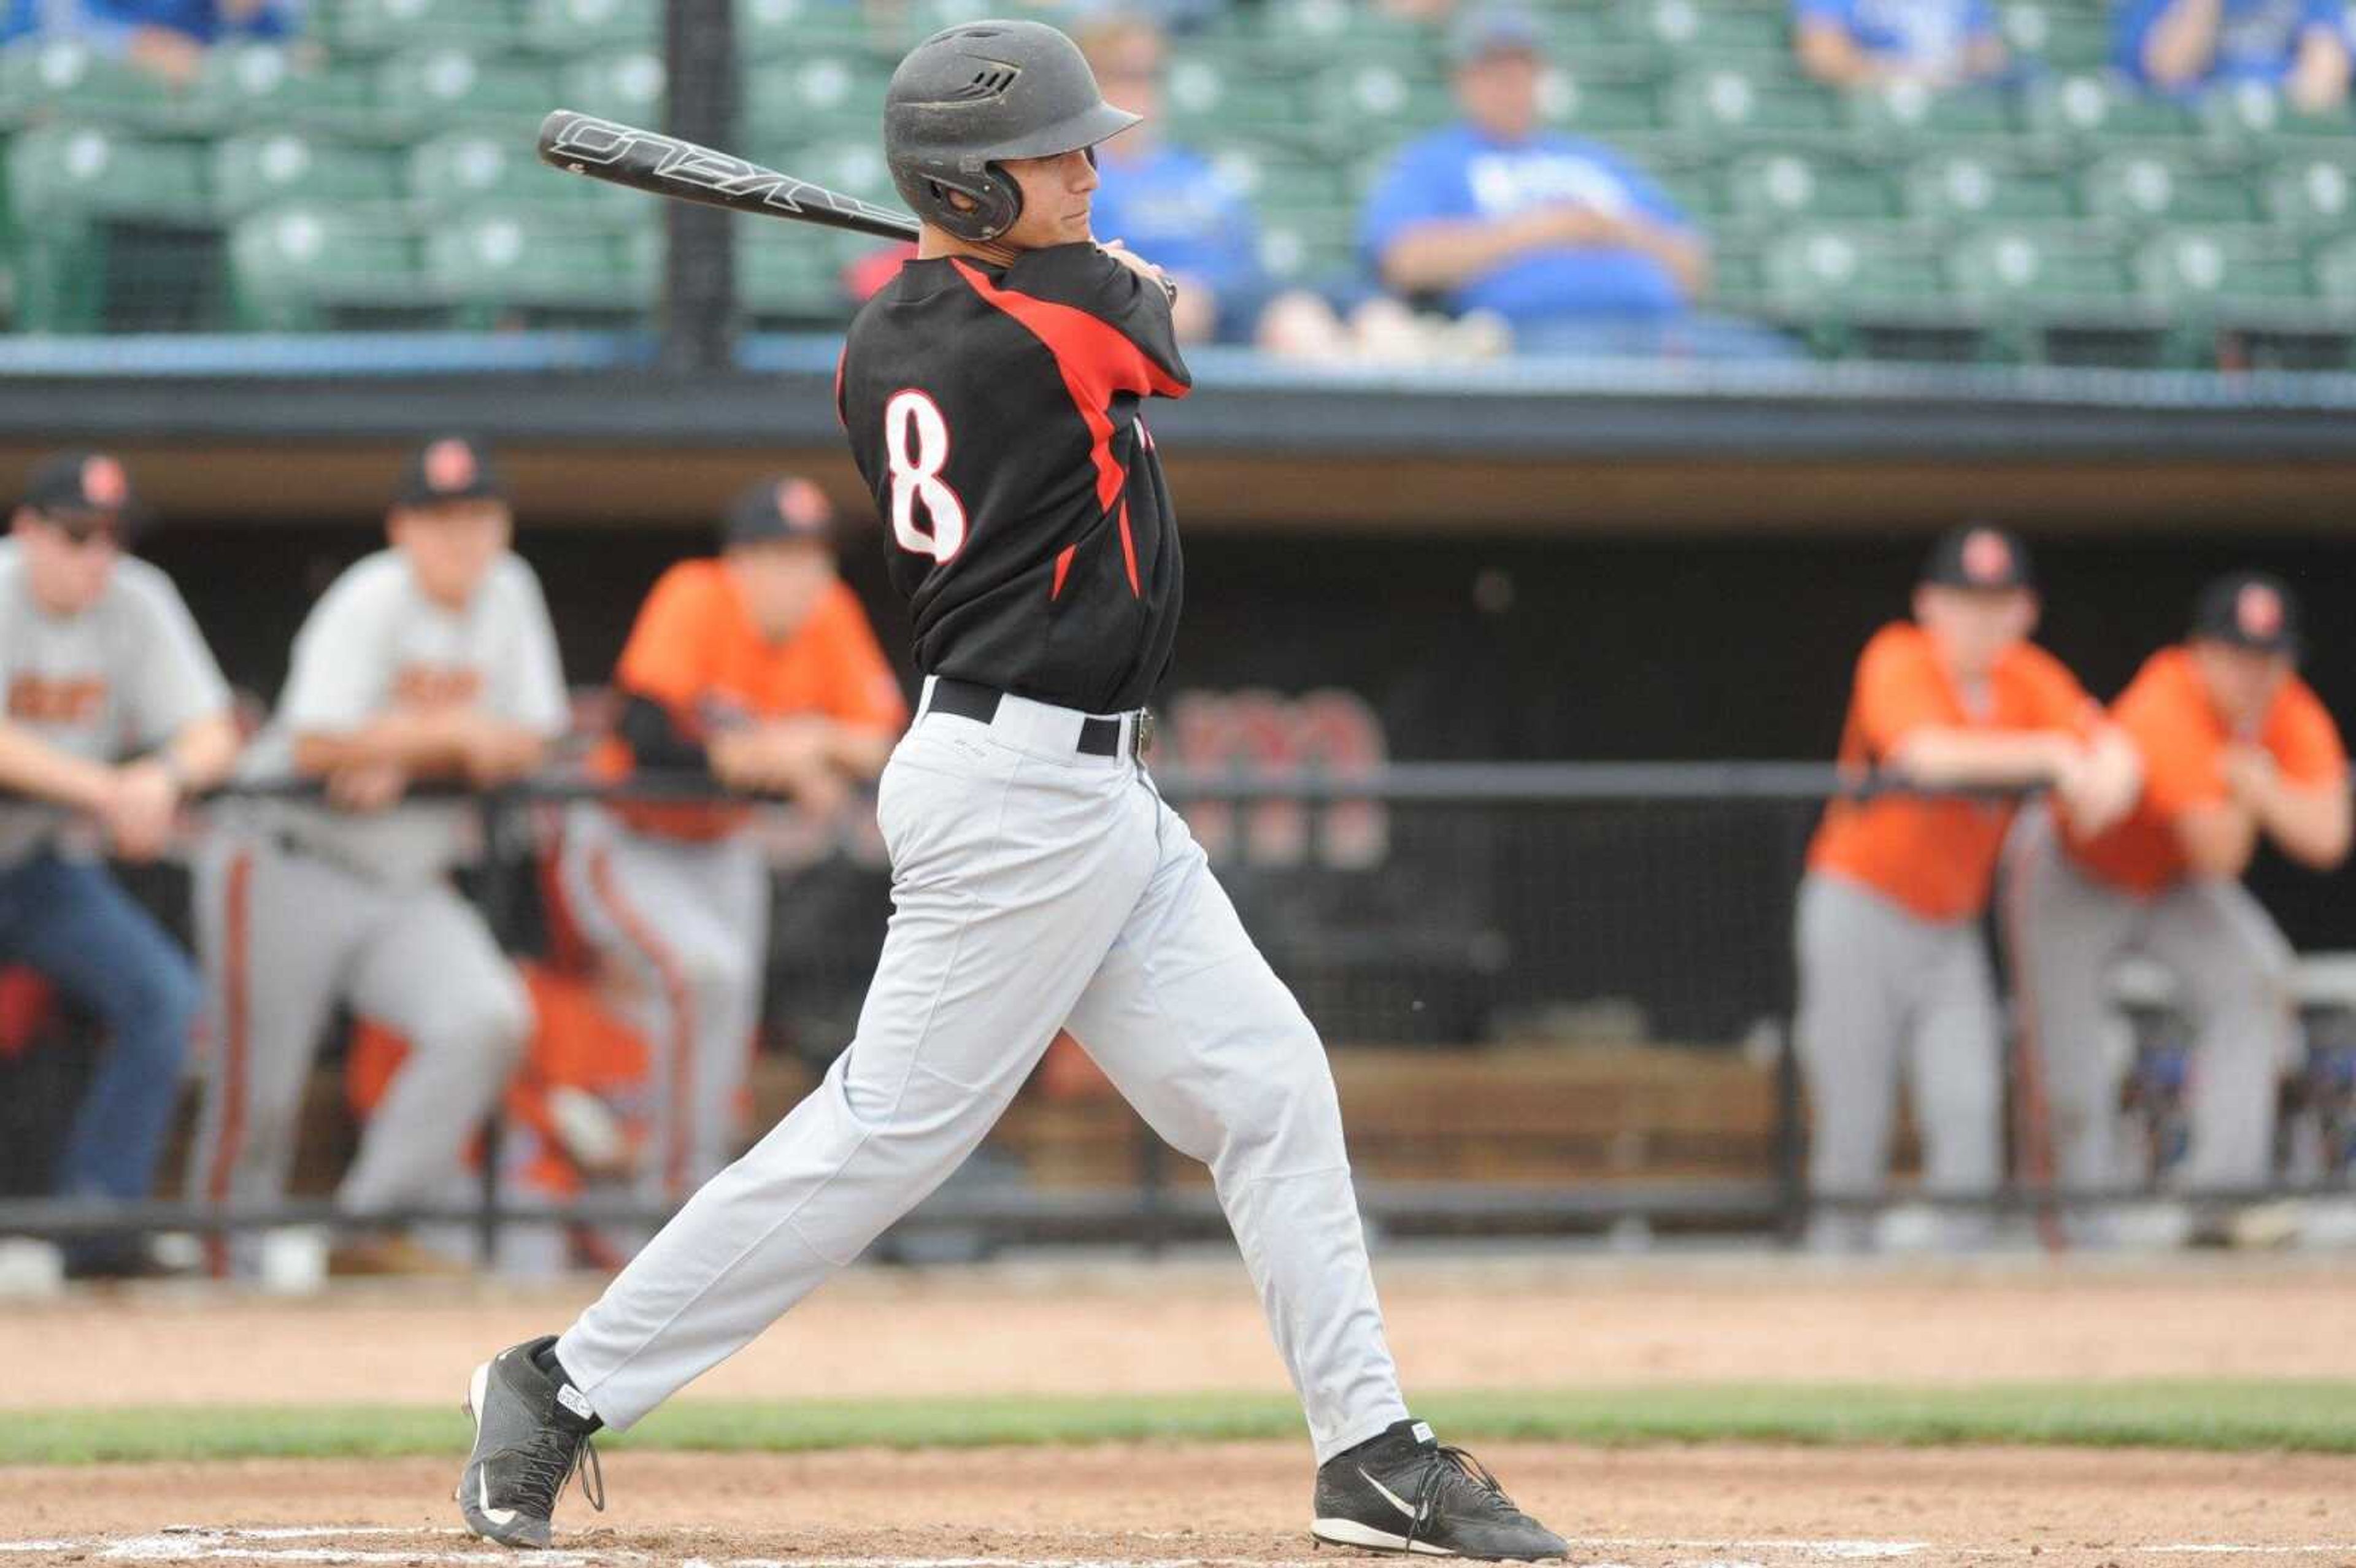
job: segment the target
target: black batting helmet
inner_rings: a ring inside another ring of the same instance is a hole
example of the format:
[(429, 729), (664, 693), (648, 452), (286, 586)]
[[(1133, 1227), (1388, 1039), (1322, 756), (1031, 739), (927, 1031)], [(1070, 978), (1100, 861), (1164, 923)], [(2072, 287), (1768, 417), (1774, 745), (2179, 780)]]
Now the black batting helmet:
[[(1093, 145), (1138, 122), (1139, 116), (1106, 104), (1087, 60), (1072, 39), (1050, 26), (1029, 20), (982, 20), (943, 30), (920, 43), (898, 64), (885, 99), (885, 155), (899, 194), (921, 218), (957, 238), (975, 242), (994, 240), (1014, 223), (1021, 210), (1021, 189), (996, 165), (1002, 160), (1058, 155)], [(952, 191), (967, 197), (974, 206), (962, 211), (949, 200)]]

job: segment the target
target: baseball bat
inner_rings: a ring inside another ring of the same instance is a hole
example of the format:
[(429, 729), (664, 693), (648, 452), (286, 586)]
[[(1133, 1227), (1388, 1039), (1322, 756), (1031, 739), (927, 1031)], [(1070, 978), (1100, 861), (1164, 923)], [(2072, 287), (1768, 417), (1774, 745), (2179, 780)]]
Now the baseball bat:
[(664, 197), (769, 217), (805, 222), (898, 240), (916, 240), (919, 231), (916, 219), (904, 212), (880, 207), (689, 141), (561, 108), (545, 116), (537, 137), (537, 151), (542, 161), (561, 170)]

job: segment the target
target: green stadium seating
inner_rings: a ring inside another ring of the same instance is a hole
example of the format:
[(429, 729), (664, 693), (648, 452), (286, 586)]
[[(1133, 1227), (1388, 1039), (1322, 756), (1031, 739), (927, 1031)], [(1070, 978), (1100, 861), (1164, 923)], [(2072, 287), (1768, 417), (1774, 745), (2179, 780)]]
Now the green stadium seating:
[(21, 133), (7, 146), (8, 184), (15, 222), (19, 229), (92, 219), (120, 219), (169, 225), (203, 225), (210, 214), (206, 148), (191, 141), (144, 139), (92, 124), (54, 124)]
[(1690, 134), (1715, 136), (1730, 143), (1764, 133), (1778, 135), (1827, 132), (1837, 126), (1840, 111), (1837, 99), (1822, 89), (1724, 65), (1692, 71), (1677, 79), (1667, 90), (1668, 123)]
[(905, 28), (885, 37), (873, 37), (866, 6), (840, 0), (735, 0), (734, 14), (737, 48), (744, 59), (764, 60), (797, 55), (813, 49), (858, 52), (878, 43), (896, 50)]
[(198, 128), (206, 101), (197, 94), (168, 89), (144, 72), (107, 58), (80, 40), (27, 38), (0, 50), (0, 126), (63, 116), (152, 131)]
[(230, 137), (212, 145), (210, 160), (214, 212), (232, 219), (263, 208), (297, 201), (325, 203), (385, 202), (403, 195), (405, 187), (399, 155), (389, 149), (354, 146), (285, 129)]
[(736, 283), (741, 307), (759, 325), (813, 325), (841, 320), (850, 308), (841, 283), (842, 251), (831, 244), (813, 241), (811, 230), (790, 231), (776, 224), (738, 224), (734, 230)]
[(521, 43), (522, 28), (512, 0), (320, 0), (318, 34), (335, 54), (350, 57), (378, 56), (446, 41), (496, 54)]
[(268, 124), (298, 124), (308, 127), (365, 126), (373, 117), (369, 76), (362, 68), (317, 64), (294, 49), (270, 43), (223, 44), (209, 51), (193, 93), (195, 116), (203, 123), (233, 133)]
[(2262, 183), (2265, 210), (2277, 224), (2313, 230), (2346, 230), (2356, 224), (2356, 145), (2336, 155), (2296, 155), (2277, 161), (2265, 170)]
[(546, 53), (562, 54), (652, 48), (659, 48), (663, 34), (663, 7), (659, 0), (525, 0), (519, 38), (526, 47)]
[(235, 225), (228, 241), (232, 315), (241, 326), (267, 330), (306, 330), (362, 324), (348, 313), (358, 313), (363, 321), (397, 320), (418, 325), (439, 318), (440, 304), (422, 271), (418, 236), (407, 225), (385, 214), (368, 215), (325, 207), (295, 206), (253, 215)]
[(2059, 310), (2105, 312), (2115, 310), (2127, 296), (2126, 273), (2114, 238), (2106, 231), (2075, 227), (2008, 224), (1974, 231), (1946, 251), (1948, 282), (1958, 297), (1984, 304), (2049, 314)]
[[(848, 52), (813, 52), (757, 65), (744, 75), (741, 119), (755, 147), (771, 148), (822, 139), (856, 135), (873, 139), (879, 123), (889, 69), (867, 56)], [(764, 153), (755, 149), (749, 155), (762, 160)]]
[(406, 153), (406, 195), (420, 211), (439, 212), (503, 204), (581, 208), (613, 214), (619, 222), (643, 216), (652, 197), (626, 188), (564, 174), (540, 163), (528, 144), (514, 137), (477, 131), (459, 131), (418, 144)]
[(1272, 59), (1309, 67), (1332, 60), (1387, 62), (1412, 70), (1433, 71), (1440, 68), (1441, 37), (1437, 28), (1348, 0), (1269, 0), (1255, 34)]
[(1281, 284), (1312, 284), (1355, 275), (1362, 265), (1355, 244), (1355, 214), (1344, 208), (1320, 212), (1311, 210), (1269, 211), (1262, 214), (1259, 251), (1260, 261), (1269, 280)]
[(1325, 123), (1342, 134), (1371, 122), (1390, 121), (1410, 127), (1430, 127), (1445, 123), (1456, 115), (1453, 99), (1448, 84), (1437, 75), (1421, 73), (1393, 61), (1367, 60), (1343, 64), (1321, 75), (1315, 86), (1317, 107)]
[(1592, 70), (1583, 64), (1574, 69), (1550, 69), (1542, 79), (1539, 101), (1542, 117), (1554, 128), (1607, 141), (1629, 134), (1648, 133), (1661, 129), (1665, 116), (1654, 81), (1629, 75)]
[(1944, 295), (1933, 251), (1927, 241), (1911, 233), (1879, 226), (1802, 225), (1783, 234), (1764, 252), (1764, 280), (1767, 295), (1786, 314), (1801, 317), (1850, 315), (1862, 306), (1937, 307)]
[(519, 132), (537, 123), (556, 102), (554, 76), (547, 67), (505, 56), (483, 54), (455, 45), (443, 45), (391, 56), (376, 67), (376, 102), (384, 122), (419, 134), (462, 125), (507, 126)]
[(1889, 178), (1879, 171), (1842, 159), (1786, 151), (1752, 154), (1738, 159), (1726, 172), (1727, 208), (1739, 217), (1754, 219), (1882, 219), (1896, 215), (1897, 201)]
[(2196, 112), (2181, 104), (2143, 92), (2131, 84), (2102, 75), (2083, 73), (2040, 80), (2028, 90), (2026, 104), (2029, 128), (2038, 135), (2085, 144), (2132, 139), (2189, 138), (2200, 135), (2203, 127)]
[(2201, 107), (2210, 133), (2224, 143), (2277, 148), (2287, 143), (2307, 144), (2321, 151), (2335, 144), (2343, 147), (2356, 132), (2356, 120), (2346, 107), (2319, 115), (2301, 112), (2269, 84), (2242, 81), (2205, 95)]
[(1652, 46), (1629, 26), (1629, 14), (1619, 6), (1598, 3), (1565, 3), (1544, 8), (1538, 19), (1546, 33), (1551, 59), (1559, 63), (1584, 65), (1598, 51), (1624, 50), (1634, 45), (1652, 54)]
[(2140, 293), (2147, 301), (2173, 310), (2307, 303), (2314, 295), (2308, 259), (2295, 247), (2264, 231), (2178, 227), (2159, 233), (2138, 250), (2132, 261)]
[(1630, 36), (1648, 41), (1672, 59), (1691, 59), (1713, 56), (1770, 58), (1789, 54), (1793, 44), (1789, 9), (1774, 5), (1721, 5), (1689, 0), (1627, 0), (1623, 26)]
[(2075, 71), (2097, 69), (2105, 63), (2111, 48), (2112, 22), (2101, 8), (2069, 3), (2065, 0), (2016, 0), (2000, 12), (2000, 27), (2007, 45), (2019, 57), (2036, 59), (2058, 70)]
[(1357, 194), (1346, 168), (1271, 146), (1256, 138), (1234, 142), (1205, 142), (1194, 144), (1194, 150), (1207, 157), (1216, 170), (1258, 210), (1300, 208), (1332, 208), (1352, 205)]
[(438, 295), (453, 303), (460, 325), (485, 329), (519, 319), (530, 325), (607, 325), (643, 314), (653, 305), (659, 270), (660, 230), (643, 227), (623, 228), (496, 210), (433, 227), (424, 239), (426, 280)]
[(1907, 166), (1903, 178), (1906, 212), (1923, 220), (1979, 222), (1989, 219), (2043, 219), (2073, 217), (2076, 208), (2071, 184), (2053, 171), (2006, 152), (1959, 149), (1930, 155)]
[(2340, 309), (2356, 309), (2356, 236), (2342, 236), (2318, 247), (2312, 260), (2314, 287), (2318, 294)]
[(1865, 146), (1879, 149), (1899, 142), (1969, 137), (1990, 138), (2009, 135), (2015, 120), (2009, 96), (1992, 88), (1941, 92), (1914, 80), (1901, 80), (1880, 87), (1853, 91), (1845, 96), (1849, 123)]
[(2079, 180), (2083, 209), (2090, 216), (2130, 222), (2182, 221), (2236, 224), (2255, 216), (2255, 192), (2248, 181), (2235, 175), (2206, 172), (2184, 158), (2140, 151), (2097, 159), (2083, 169)]
[(590, 55), (569, 62), (560, 72), (559, 93), (563, 106), (640, 125), (658, 126), (663, 122), (668, 96), (664, 59), (653, 49), (640, 48)]
[(1298, 142), (1308, 134), (1314, 105), (1308, 102), (1297, 79), (1225, 68), (1201, 59), (1175, 59), (1169, 67), (1164, 91), (1165, 112), (1174, 126), (1234, 131), (1248, 128), (1256, 133)]
[(872, 138), (817, 144), (796, 153), (794, 161), (785, 172), (851, 196), (895, 207), (901, 205), (879, 142)]

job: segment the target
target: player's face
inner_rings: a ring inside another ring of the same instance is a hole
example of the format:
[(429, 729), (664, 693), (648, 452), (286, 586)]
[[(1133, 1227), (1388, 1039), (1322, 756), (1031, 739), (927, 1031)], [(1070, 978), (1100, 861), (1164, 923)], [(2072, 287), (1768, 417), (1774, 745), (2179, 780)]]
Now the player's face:
[(1099, 182), (1096, 167), (1086, 149), (1049, 157), (1009, 160), (1000, 165), (1023, 191), (1023, 207), (1016, 221), (1001, 238), (1003, 242), (1021, 251), (1089, 240), (1092, 196)]
[(2205, 638), (2192, 644), (2196, 665), (2213, 704), (2236, 732), (2245, 734), (2256, 731), (2282, 686), (2291, 676), (2294, 663), (2287, 655), (2266, 653)]
[(455, 610), (466, 607), (511, 539), (511, 513), (505, 503), (486, 498), (446, 503), (435, 507), (395, 509), (388, 525), (391, 541), (406, 559), (421, 590), (436, 603)]
[(1916, 590), (1915, 617), (1937, 645), (1953, 672), (1971, 680), (1985, 677), (2006, 651), (2030, 635), (2035, 626), (2039, 606), (2035, 595), (2023, 588), (1992, 591), (1925, 585)]
[(753, 621), (766, 641), (781, 641), (798, 632), (837, 574), (831, 550), (825, 544), (802, 539), (733, 546), (725, 557)]
[(1494, 52), (1459, 69), (1455, 85), (1460, 103), (1473, 123), (1492, 135), (1515, 141), (1529, 135), (1537, 124), (1540, 63), (1535, 55), (1517, 49)]
[(28, 508), (19, 508), (14, 518), (14, 531), (23, 551), (30, 589), (38, 605), (54, 615), (76, 615), (89, 609), (104, 593), (121, 553), (119, 533), (111, 518), (76, 518), (63, 522), (52, 520)]

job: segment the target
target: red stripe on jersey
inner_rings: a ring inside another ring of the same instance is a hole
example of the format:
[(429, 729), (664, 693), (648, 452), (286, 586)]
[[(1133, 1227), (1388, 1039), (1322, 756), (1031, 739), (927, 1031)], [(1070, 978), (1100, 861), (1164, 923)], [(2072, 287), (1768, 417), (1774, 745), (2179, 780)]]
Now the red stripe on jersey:
[(953, 259), (951, 262), (982, 300), (1013, 317), (1051, 350), (1071, 397), (1091, 436), (1091, 459), (1097, 469), (1098, 499), (1108, 512), (1115, 506), (1127, 475), (1111, 454), (1110, 403), (1116, 392), (1183, 396), (1186, 389), (1116, 328), (1079, 309), (999, 287), (965, 261)]
[(1051, 601), (1060, 598), (1076, 547), (1068, 544), (1058, 554), (1055, 560), (1054, 577), (1051, 591)]
[(1121, 501), (1119, 517), (1119, 529), (1128, 579), (1132, 589), (1133, 597), (1142, 597), (1128, 507), (1125, 498)]

